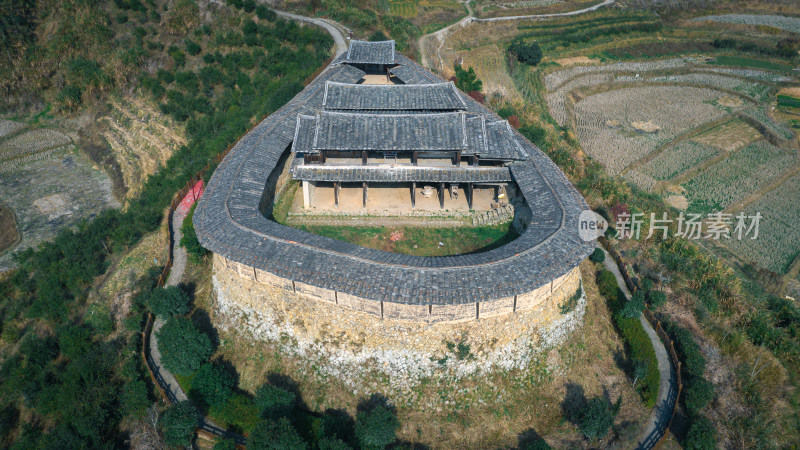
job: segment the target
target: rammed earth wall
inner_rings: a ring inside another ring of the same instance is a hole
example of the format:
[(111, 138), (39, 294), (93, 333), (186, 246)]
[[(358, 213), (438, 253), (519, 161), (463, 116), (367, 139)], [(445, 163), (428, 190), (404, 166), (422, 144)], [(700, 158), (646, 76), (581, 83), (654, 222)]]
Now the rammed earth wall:
[[(575, 293), (580, 285), (580, 273), (577, 267), (553, 283), (553, 293), (549, 284), (516, 299), (516, 311), (513, 297), (488, 302), (432, 307), (373, 301), (294, 282), (228, 260), (214, 254), (215, 325), (249, 339), (271, 342), (283, 356), (296, 357), (321, 377), (334, 376), (358, 391), (371, 383), (375, 375), (388, 382), (393, 393), (408, 391), (424, 379), (450, 380), (497, 371), (529, 370), (545, 349), (559, 345), (582, 324), (586, 301), (583, 294), (573, 310), (565, 314), (560, 314), (559, 305)], [(470, 355), (458, 355), (455, 345), (464, 343)]]
[[(389, 377), (394, 387), (409, 388), (423, 378), (442, 375), (459, 377), (486, 371), (524, 369), (545, 349), (561, 344), (570, 333), (581, 325), (585, 308), (585, 296), (581, 297), (574, 310), (565, 314), (560, 313), (559, 306), (575, 293), (580, 285), (580, 273), (577, 267), (552, 283), (524, 295), (487, 302), (440, 306), (405, 305), (369, 300), (292, 281), (234, 262), (214, 254), (215, 321), (220, 328), (243, 333), (249, 338), (275, 342), (287, 356), (297, 356), (330, 375), (335, 375), (354, 387), (362, 385), (359, 381), (378, 371)], [(468, 345), (470, 356), (458, 358), (452, 347), (460, 342)]]
[(263, 292), (274, 302), (305, 302), (312, 306), (317, 302), (335, 305), (382, 319), (427, 323), (454, 323), (484, 319), (512, 314), (520, 314), (532, 311), (536, 312), (537, 320), (550, 320), (549, 309), (558, 310), (558, 304), (563, 302), (577, 290), (580, 283), (579, 268), (575, 267), (564, 275), (530, 292), (511, 297), (507, 297), (484, 302), (477, 302), (454, 305), (410, 305), (372, 300), (318, 287), (276, 276), (267, 272), (228, 259), (214, 253), (214, 265), (216, 273), (231, 272), (262, 285)]

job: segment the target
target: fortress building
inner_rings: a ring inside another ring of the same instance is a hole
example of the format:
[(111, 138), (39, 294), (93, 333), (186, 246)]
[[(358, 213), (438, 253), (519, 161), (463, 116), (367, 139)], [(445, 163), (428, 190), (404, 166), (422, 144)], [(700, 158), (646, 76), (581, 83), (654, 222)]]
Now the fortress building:
[[(579, 238), (577, 217), (588, 205), (556, 165), (543, 153), (490, 110), (394, 50), (394, 42), (352, 42), (349, 48), (289, 103), (265, 119), (238, 142), (215, 171), (193, 216), (199, 242), (214, 253), (215, 287), (221, 300), (264, 312), (270, 317), (293, 318), (294, 333), (319, 340), (335, 334), (337, 343), (359, 341), (358, 348), (412, 345), (416, 338), (440, 344), (444, 335), (469, 327), (485, 341), (513, 342), (516, 331), (490, 329), (496, 321), (519, 321), (519, 334), (535, 325), (545, 327), (560, 320), (559, 305), (580, 290), (579, 263), (587, 257), (595, 244)], [(282, 225), (271, 219), (271, 207), (290, 179), (301, 181), (303, 208), (334, 211), (367, 209), (377, 206), (408, 210), (490, 210), (513, 200), (521, 236), (507, 244), (479, 253), (440, 257), (411, 256), (366, 248)]]

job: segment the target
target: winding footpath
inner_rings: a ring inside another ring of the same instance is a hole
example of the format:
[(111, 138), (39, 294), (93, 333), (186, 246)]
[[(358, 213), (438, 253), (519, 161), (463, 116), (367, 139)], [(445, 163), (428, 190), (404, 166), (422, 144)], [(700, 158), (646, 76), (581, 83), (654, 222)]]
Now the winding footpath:
[[(677, 376), (674, 368), (671, 363), (669, 355), (665, 346), (652, 326), (642, 314), (640, 320), (655, 350), (660, 376), (659, 390), (655, 407), (645, 428), (642, 432), (637, 442), (637, 449), (653, 449), (655, 445), (665, 433), (669, 424), (677, 397)], [(613, 273), (617, 281), (618, 286), (629, 300), (632, 296), (617, 265), (607, 252), (598, 244), (597, 248), (602, 250), (605, 256), (603, 264), (606, 269)]]
[(428, 60), (424, 47), (426, 42), (429, 38), (434, 37), (438, 40), (439, 44), (436, 51), (437, 57), (439, 60), (439, 71), (443, 70), (443, 60), (441, 56), (441, 51), (450, 31), (456, 27), (464, 27), (473, 22), (496, 22), (514, 20), (530, 20), (543, 19), (572, 16), (583, 14), (594, 11), (606, 6), (613, 4), (617, 0), (605, 0), (601, 3), (583, 9), (559, 13), (555, 13), (534, 15), (526, 15), (484, 18), (475, 17), (474, 13), (471, 9), (469, 0), (467, 0), (463, 2), (468, 12), (467, 16), (459, 21), (441, 29), (423, 36), (418, 39), (418, 47), (423, 67), (432, 68)]

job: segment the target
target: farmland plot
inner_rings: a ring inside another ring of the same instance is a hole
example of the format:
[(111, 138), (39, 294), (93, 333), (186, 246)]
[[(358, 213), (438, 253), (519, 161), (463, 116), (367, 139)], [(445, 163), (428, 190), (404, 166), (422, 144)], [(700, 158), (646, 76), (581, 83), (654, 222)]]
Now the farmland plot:
[(689, 169), (701, 163), (711, 157), (717, 154), (719, 150), (713, 147), (692, 141), (682, 141), (666, 149), (653, 159), (640, 170), (643, 174), (648, 175), (656, 180), (662, 181), (671, 179)]
[(784, 273), (793, 260), (800, 252), (800, 207), (798, 207), (798, 197), (800, 197), (800, 175), (796, 175), (746, 208), (743, 212), (748, 215), (754, 215), (759, 211), (762, 215), (759, 228), (759, 235), (756, 240), (744, 239), (740, 241), (733, 239), (725, 242), (726, 247), (746, 260), (752, 261), (763, 267), (778, 273)]
[(715, 15), (705, 16), (693, 19), (695, 21), (710, 21), (724, 23), (765, 26), (775, 28), (795, 33), (800, 33), (800, 18), (776, 15), (733, 14), (727, 14), (723, 15)]
[(25, 127), (25, 124), (21, 122), (0, 119), (0, 138), (2, 138), (18, 131)]
[(762, 187), (796, 163), (796, 155), (792, 153), (787, 153), (763, 140), (759, 140), (733, 154), (726, 159), (710, 167), (684, 184), (691, 211), (706, 212), (723, 209)]
[(71, 143), (71, 139), (67, 136), (57, 131), (49, 129), (34, 129), (15, 136), (0, 144), (0, 161), (5, 161), (64, 146)]
[(714, 147), (720, 150), (731, 152), (736, 150), (762, 138), (762, 135), (754, 128), (740, 120), (736, 119), (722, 124), (707, 131), (691, 139), (696, 143)]
[[(583, 149), (607, 168), (610, 174), (615, 175), (631, 163), (645, 156), (660, 145), (667, 143), (683, 132), (704, 123), (721, 117), (726, 113), (709, 103), (720, 97), (720, 92), (705, 88), (670, 86), (643, 86), (625, 88), (593, 95), (578, 102), (575, 106), (577, 121), (577, 135)], [(637, 132), (632, 126), (633, 122), (644, 122), (650, 121), (661, 129), (652, 133)], [(620, 126), (609, 126), (617, 122)]]
[[(49, 154), (47, 158), (22, 164), (9, 169), (0, 169), (0, 196), (3, 202), (14, 211), (21, 239), (20, 243), (12, 249), (15, 251), (36, 245), (55, 236), (62, 227), (76, 225), (80, 220), (92, 218), (105, 209), (119, 207), (119, 203), (112, 196), (111, 183), (106, 173), (94, 169), (90, 161), (82, 154), (66, 149), (62, 149)], [(0, 271), (12, 268), (11, 250), (0, 256)]]

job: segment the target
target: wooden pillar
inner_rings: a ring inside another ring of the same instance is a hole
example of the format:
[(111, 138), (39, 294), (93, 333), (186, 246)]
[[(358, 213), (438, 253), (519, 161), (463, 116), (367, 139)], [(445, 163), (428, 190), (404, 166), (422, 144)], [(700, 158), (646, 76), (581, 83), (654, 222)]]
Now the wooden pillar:
[(416, 166), (417, 164), (418, 166), (418, 152), (416, 151), (415, 150), (412, 154), (412, 164)]
[(326, 156), (324, 151), (320, 151), (320, 155), (321, 163), (324, 164), (326, 163)]
[(411, 203), (412, 209), (415, 209), (416, 186), (416, 182), (412, 182), (411, 193)]
[(338, 208), (339, 206), (340, 182), (334, 182), (334, 193), (335, 207)]
[(367, 153), (367, 151), (362, 151), (362, 165), (367, 165), (368, 158)]
[(445, 183), (441, 181), (440, 185), (439, 194), (440, 205), (440, 209), (444, 209), (444, 195)]
[(467, 197), (468, 205), (469, 209), (473, 209), (473, 198), (474, 194), (473, 187), (473, 183), (467, 183)]
[(477, 154), (473, 156), (472, 165), (476, 167), (479, 165), (479, 158)]
[(460, 166), (461, 155), (461, 151), (460, 150), (456, 152), (454, 167), (455, 165), (456, 167)]
[(367, 183), (365, 180), (362, 185), (363, 195), (363, 208), (367, 208), (366, 207), (368, 196), (368, 188)]
[(309, 162), (309, 155), (307, 154), (303, 154), (303, 156), (304, 164), (308, 164)]

